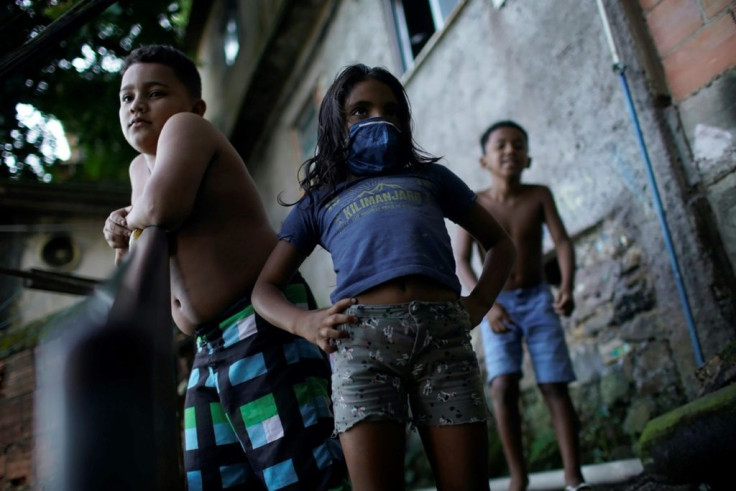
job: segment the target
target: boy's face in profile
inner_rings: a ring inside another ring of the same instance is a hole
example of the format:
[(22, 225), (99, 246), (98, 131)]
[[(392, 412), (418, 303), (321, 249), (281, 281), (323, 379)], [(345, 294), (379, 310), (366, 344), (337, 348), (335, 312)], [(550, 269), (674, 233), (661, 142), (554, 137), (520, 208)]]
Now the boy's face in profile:
[(192, 97), (187, 89), (169, 66), (157, 63), (135, 63), (126, 70), (121, 80), (119, 117), (122, 131), (129, 144), (139, 152), (145, 154), (155, 154), (159, 136), (166, 121), (175, 114), (182, 112), (190, 112), (203, 113), (202, 101)]
[(485, 147), (485, 153), (480, 160), (481, 166), (487, 169), (493, 174), (501, 178), (508, 177), (519, 176), (529, 165), (531, 160), (528, 155), (527, 141), (522, 132), (515, 128), (511, 127), (501, 127), (494, 130), (490, 135)]

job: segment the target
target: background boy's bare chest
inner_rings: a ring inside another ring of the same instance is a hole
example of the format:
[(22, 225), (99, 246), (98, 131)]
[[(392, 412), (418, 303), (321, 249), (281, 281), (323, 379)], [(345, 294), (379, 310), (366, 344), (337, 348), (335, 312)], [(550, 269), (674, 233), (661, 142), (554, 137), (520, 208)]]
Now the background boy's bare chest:
[(530, 240), (541, 240), (542, 225), (544, 220), (543, 209), (540, 201), (533, 196), (522, 196), (516, 198), (512, 198), (505, 201), (498, 201), (485, 197), (482, 201), (482, 205), (489, 211), (516, 243), (521, 240), (525, 241)]

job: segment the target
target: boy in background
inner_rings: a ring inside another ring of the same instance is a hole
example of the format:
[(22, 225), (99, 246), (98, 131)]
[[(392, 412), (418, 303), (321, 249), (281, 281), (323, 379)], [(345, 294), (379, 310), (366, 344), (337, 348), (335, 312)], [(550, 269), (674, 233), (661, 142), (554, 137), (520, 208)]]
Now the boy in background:
[[(119, 118), (124, 137), (139, 154), (130, 164), (131, 206), (111, 212), (103, 231), (118, 264), (127, 252), (131, 232), (155, 225), (168, 231), (169, 243), (172, 318), (183, 333), (196, 337), (197, 349), (185, 398), (185, 465), (189, 489), (326, 489), (341, 485), (347, 474), (337, 440), (331, 438), (333, 423), (329, 403), (330, 368), (327, 357), (316, 346), (269, 324), (252, 310), (250, 294), (263, 265), (277, 241), (253, 181), (238, 153), (223, 134), (202, 117), (207, 107), (201, 97), (201, 79), (194, 63), (173, 47), (155, 45), (138, 48), (126, 58), (122, 71)], [(297, 273), (284, 293), (305, 308), (316, 308), (309, 288)]]
[[(575, 267), (574, 249), (556, 208), (552, 193), (546, 186), (521, 183), (521, 175), (531, 162), (528, 152), (528, 137), (526, 131), (514, 121), (499, 121), (490, 126), (480, 138), (483, 155), (480, 159), (481, 166), (489, 171), (492, 182), (491, 188), (478, 192), (478, 202), (494, 216), (510, 236), (517, 249), (517, 258), (506, 284), (480, 326), (493, 409), (510, 473), (510, 490), (524, 490), (528, 484), (528, 474), (523, 453), (519, 405), (522, 358), (522, 339), (526, 342), (534, 368), (538, 385), (549, 409), (563, 462), (567, 491), (590, 489), (584, 482), (580, 467), (578, 430), (579, 422), (566, 385), (575, 379), (559, 315), (569, 316), (574, 308), (573, 291)], [(466, 230), (457, 228), (455, 251), (458, 274), (467, 289), (474, 289), (477, 279), (471, 263), (474, 239)], [(554, 243), (561, 274), (561, 283), (555, 298), (543, 276), (543, 224), (547, 227)], [(478, 246), (481, 257), (486, 253)]]

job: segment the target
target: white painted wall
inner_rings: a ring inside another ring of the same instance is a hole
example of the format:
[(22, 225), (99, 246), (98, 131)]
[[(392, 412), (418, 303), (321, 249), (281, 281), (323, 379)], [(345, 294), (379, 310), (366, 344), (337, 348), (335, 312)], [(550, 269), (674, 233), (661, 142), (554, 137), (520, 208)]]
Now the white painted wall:
[[(48, 271), (57, 271), (95, 279), (107, 279), (113, 271), (114, 267), (113, 261), (114, 255), (104, 239), (102, 231), (105, 219), (69, 219), (61, 224), (71, 236), (78, 249), (79, 260), (73, 268), (53, 269), (42, 260), (40, 252), (46, 240), (53, 234), (49, 233), (37, 233), (26, 237), (19, 269), (26, 271), (32, 268), (36, 268)], [(23, 288), (17, 307), (16, 319), (12, 322), (16, 325), (24, 325), (82, 301), (87, 297), (57, 293), (42, 290)]]

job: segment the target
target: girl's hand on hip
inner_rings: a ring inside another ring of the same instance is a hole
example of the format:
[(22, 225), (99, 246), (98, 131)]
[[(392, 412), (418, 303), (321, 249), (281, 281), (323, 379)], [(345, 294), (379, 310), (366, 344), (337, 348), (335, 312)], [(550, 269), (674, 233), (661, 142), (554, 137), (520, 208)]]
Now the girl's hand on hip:
[(315, 344), (328, 354), (337, 351), (333, 340), (348, 337), (348, 333), (338, 330), (336, 327), (342, 324), (354, 324), (358, 322), (358, 318), (355, 316), (347, 315), (342, 312), (358, 301), (356, 299), (351, 298), (340, 300), (330, 307), (321, 309), (307, 311), (305, 314), (305, 322), (301, 324), (300, 328), (297, 334)]

